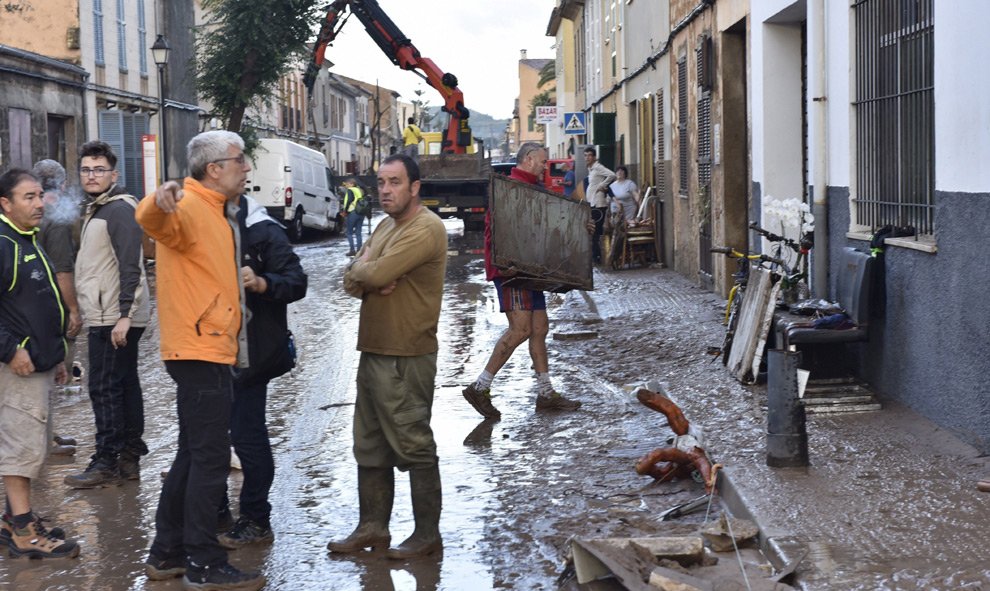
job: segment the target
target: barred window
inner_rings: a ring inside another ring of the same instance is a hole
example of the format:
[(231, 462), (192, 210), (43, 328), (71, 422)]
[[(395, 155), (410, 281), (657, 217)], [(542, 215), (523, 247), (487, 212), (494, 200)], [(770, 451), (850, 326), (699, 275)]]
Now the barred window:
[(915, 227), (919, 234), (932, 234), (934, 209), (934, 160), (933, 55), (934, 31), (932, 0), (854, 0), (852, 4), (855, 22), (855, 57), (856, 172), (855, 224), (875, 230), (886, 224)]

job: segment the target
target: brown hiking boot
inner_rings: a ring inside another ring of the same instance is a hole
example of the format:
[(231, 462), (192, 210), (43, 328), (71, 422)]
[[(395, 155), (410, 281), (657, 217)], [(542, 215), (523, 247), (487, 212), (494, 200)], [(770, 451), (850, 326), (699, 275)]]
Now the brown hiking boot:
[[(13, 528), (13, 517), (5, 512), (0, 520), (0, 548), (9, 544)], [(60, 527), (54, 527), (48, 530), (49, 535), (62, 540), (67, 539), (64, 530)], [(34, 520), (44, 525), (45, 522), (50, 521), (47, 517), (43, 517), (32, 511), (32, 516)]]
[(502, 417), (500, 411), (495, 408), (492, 403), (490, 389), (480, 390), (476, 388), (475, 384), (471, 384), (464, 389), (462, 393), (464, 397), (472, 406), (476, 410), (485, 418), (498, 420)]
[(73, 558), (78, 556), (80, 550), (76, 541), (60, 539), (47, 530), (40, 520), (36, 519), (23, 528), (19, 529), (8, 523), (3, 524), (9, 529), (8, 545), (10, 557), (15, 558), (25, 556), (31, 558)]
[(541, 394), (537, 396), (536, 403), (536, 411), (563, 410), (577, 410), (582, 404), (580, 401), (569, 399), (554, 391), (549, 395)]

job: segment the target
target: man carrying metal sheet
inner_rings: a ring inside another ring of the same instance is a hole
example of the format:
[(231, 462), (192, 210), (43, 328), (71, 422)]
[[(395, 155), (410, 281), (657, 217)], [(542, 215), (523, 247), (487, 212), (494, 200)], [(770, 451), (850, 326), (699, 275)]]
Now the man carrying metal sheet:
[[(545, 297), (542, 291), (522, 289), (505, 284), (506, 275), (495, 267), (492, 261), (492, 237), (490, 209), (486, 218), (485, 237), (485, 263), (487, 279), (494, 283), (499, 300), (500, 310), (506, 314), (510, 326), (499, 339), (484, 369), (475, 382), (463, 389), (463, 396), (484, 418), (497, 420), (501, 418), (501, 412), (493, 406), (491, 396), (491, 385), (495, 375), (504, 365), (518, 346), (528, 340), (530, 356), (536, 373), (539, 392), (536, 401), (536, 410), (577, 410), (581, 405), (580, 401), (570, 399), (555, 391), (550, 377), (546, 341), (549, 328)], [(547, 158), (547, 151), (540, 145), (533, 142), (526, 142), (517, 151), (517, 165), (511, 171), (509, 178), (534, 185), (539, 184)]]

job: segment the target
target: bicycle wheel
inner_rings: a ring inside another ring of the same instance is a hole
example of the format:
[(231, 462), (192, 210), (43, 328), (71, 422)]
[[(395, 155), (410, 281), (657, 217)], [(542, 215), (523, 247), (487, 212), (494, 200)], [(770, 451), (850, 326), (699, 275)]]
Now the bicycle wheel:
[(729, 354), (730, 354), (736, 327), (741, 310), (741, 303), (744, 295), (744, 291), (741, 287), (735, 295), (732, 304), (731, 310), (726, 328), (726, 331), (722, 346), (722, 351), (721, 355), (723, 366), (727, 366)]

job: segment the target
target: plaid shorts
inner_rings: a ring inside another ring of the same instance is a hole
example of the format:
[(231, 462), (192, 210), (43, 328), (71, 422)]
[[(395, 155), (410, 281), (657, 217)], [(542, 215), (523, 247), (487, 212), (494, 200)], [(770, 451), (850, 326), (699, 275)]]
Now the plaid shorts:
[(524, 310), (528, 311), (541, 310), (546, 310), (546, 305), (545, 296), (542, 291), (538, 291), (513, 287), (510, 285), (505, 285), (503, 278), (495, 278), (493, 281), (497, 292), (500, 306), (500, 312), (506, 312), (516, 310)]

